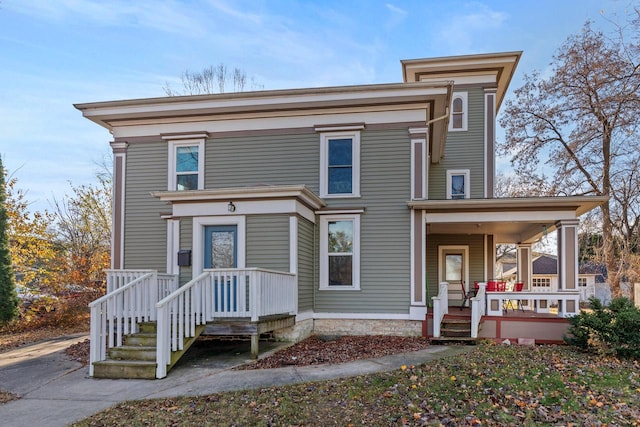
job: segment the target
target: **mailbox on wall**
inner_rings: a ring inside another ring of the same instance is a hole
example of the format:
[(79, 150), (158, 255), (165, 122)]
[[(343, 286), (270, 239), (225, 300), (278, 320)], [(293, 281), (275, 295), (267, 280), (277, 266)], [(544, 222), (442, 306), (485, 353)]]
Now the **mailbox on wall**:
[(178, 266), (191, 266), (191, 255), (192, 251), (190, 250), (179, 250), (178, 253), (177, 260)]

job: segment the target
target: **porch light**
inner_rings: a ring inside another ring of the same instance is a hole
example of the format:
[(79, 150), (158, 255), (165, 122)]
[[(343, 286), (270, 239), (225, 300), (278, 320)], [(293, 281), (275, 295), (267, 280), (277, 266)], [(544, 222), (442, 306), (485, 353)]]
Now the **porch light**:
[(228, 204), (228, 212), (232, 213), (236, 211), (236, 207), (233, 202), (230, 201)]

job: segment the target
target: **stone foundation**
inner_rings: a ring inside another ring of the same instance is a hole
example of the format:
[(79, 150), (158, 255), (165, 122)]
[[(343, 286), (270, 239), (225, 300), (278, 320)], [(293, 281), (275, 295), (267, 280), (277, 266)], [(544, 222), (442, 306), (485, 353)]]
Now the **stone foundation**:
[(402, 320), (374, 320), (352, 319), (315, 319), (313, 333), (317, 335), (378, 335), (401, 336), (422, 336), (422, 321)]
[(296, 322), (293, 326), (287, 328), (274, 331), (274, 335), (275, 339), (281, 341), (285, 341), (296, 342), (301, 341), (313, 334), (314, 324), (313, 318), (300, 321)]

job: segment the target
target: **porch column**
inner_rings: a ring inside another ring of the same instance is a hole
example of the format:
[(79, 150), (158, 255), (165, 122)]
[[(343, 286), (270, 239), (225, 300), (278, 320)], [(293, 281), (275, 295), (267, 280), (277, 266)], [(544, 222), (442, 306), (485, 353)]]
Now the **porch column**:
[(489, 281), (495, 277), (496, 263), (496, 248), (494, 239), (494, 235), (484, 235), (485, 249), (485, 263), (484, 282)]
[(411, 293), (410, 320), (424, 320), (427, 312), (427, 306), (425, 286), (426, 222), (425, 216), (423, 210), (412, 210), (411, 213)]
[[(558, 290), (573, 290), (577, 289), (578, 273), (578, 246), (577, 229), (579, 222), (578, 220), (563, 220), (556, 223), (557, 232), (558, 272)], [(571, 313), (576, 312), (577, 308), (574, 301), (566, 301), (566, 307), (562, 307), (563, 302), (559, 302), (559, 312), (566, 313)]]
[(111, 269), (120, 269), (124, 268), (124, 226), (125, 182), (126, 155), (128, 146), (128, 142), (120, 142), (114, 141), (110, 143), (112, 149), (114, 161), (113, 166), (112, 212), (112, 227), (111, 250)]
[(532, 262), (532, 248), (531, 244), (517, 244), (517, 280), (525, 284), (523, 289), (527, 290), (531, 290)]

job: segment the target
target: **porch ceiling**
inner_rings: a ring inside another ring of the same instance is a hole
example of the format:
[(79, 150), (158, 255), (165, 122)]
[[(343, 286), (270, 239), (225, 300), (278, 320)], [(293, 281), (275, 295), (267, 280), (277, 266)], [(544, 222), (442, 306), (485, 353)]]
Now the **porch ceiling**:
[(539, 239), (545, 234), (555, 230), (557, 222), (563, 220), (573, 220), (608, 201), (608, 197), (594, 196), (571, 196), (563, 197), (515, 198), (493, 199), (437, 200), (415, 200), (407, 202), (410, 208), (424, 210), (427, 227), (427, 234), (492, 234), (496, 243), (530, 243)]

